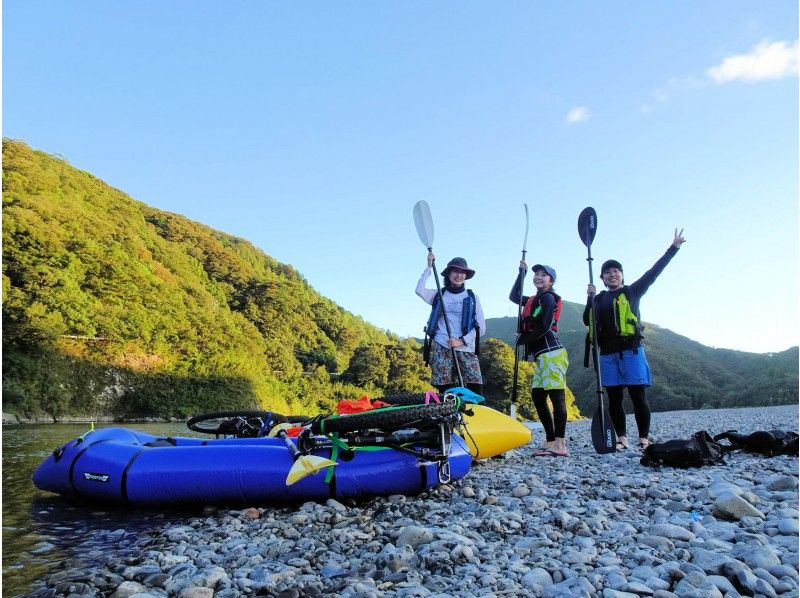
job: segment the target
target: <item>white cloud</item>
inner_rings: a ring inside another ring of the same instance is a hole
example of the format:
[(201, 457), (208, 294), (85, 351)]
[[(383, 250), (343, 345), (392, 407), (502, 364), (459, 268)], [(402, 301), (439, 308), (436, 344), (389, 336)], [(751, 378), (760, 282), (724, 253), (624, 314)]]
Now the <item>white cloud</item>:
[(566, 120), (568, 124), (575, 124), (584, 121), (588, 120), (590, 116), (590, 111), (585, 107), (580, 106), (571, 108), (566, 116)]
[(749, 53), (730, 56), (724, 58), (721, 64), (708, 69), (707, 74), (719, 85), (734, 81), (741, 81), (749, 83), (798, 75), (798, 40), (791, 44), (785, 41), (771, 43), (765, 40), (753, 48)]

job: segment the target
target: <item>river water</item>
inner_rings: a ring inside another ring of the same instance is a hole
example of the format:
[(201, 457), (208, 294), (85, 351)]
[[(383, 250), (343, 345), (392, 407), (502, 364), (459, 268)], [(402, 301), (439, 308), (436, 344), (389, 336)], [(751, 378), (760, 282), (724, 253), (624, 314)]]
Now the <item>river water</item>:
[[(46, 425), (2, 426), (2, 500), (3, 520), (2, 543), (2, 580), (3, 596), (25, 595), (30, 589), (32, 581), (57, 569), (71, 559), (89, 564), (102, 562), (109, 551), (124, 555), (147, 531), (160, 528), (164, 522), (178, 520), (199, 514), (198, 508), (175, 511), (126, 510), (102, 505), (71, 502), (35, 488), (31, 480), (32, 472), (54, 449), (87, 431), (87, 424), (54, 424)], [(183, 424), (147, 423), (126, 426), (161, 436), (195, 436)]]

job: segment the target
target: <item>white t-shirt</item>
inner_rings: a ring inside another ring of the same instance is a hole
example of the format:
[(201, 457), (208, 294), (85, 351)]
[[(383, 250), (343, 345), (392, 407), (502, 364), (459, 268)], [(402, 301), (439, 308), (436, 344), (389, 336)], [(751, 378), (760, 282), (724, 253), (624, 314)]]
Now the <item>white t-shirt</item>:
[[(449, 325), (453, 338), (461, 338), (461, 328), (463, 304), (467, 291), (455, 294), (443, 289), (443, 304), (445, 316)], [(437, 293), (437, 289), (428, 289), (425, 285), (432, 272), (430, 267), (424, 270), (419, 280), (415, 291), (427, 304), (432, 305)], [(434, 336), (434, 340), (442, 346), (448, 347), (448, 337), (445, 325), (444, 318), (439, 318)], [(474, 352), (476, 332), (474, 328), (467, 333), (463, 335), (464, 345), (454, 349), (458, 351)], [(485, 320), (480, 301), (475, 293), (475, 322), (482, 333), (486, 330)]]

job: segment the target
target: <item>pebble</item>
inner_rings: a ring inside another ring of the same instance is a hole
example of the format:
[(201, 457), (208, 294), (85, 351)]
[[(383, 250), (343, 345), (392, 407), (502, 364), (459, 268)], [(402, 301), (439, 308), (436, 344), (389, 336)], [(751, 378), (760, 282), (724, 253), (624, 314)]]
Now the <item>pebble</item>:
[[(165, 522), (139, 539), (136, 553), (108, 551), (102, 564), (91, 566), (73, 562), (35, 582), (30, 597), (101, 595), (113, 598), (224, 598), (264, 595), (286, 598), (340, 596), (344, 598), (480, 596), (580, 596), (592, 598), (733, 598), (737, 596), (798, 596), (798, 534), (797, 457), (764, 458), (737, 451), (726, 456), (726, 465), (687, 469), (642, 467), (636, 450), (600, 456), (591, 447), (588, 420), (568, 424), (570, 458), (534, 458), (540, 439), (505, 456), (476, 463), (464, 479), (412, 497), (398, 495), (354, 500), (341, 498), (292, 506), (247, 505), (244, 509), (207, 509), (202, 515), (175, 523)], [(694, 431), (797, 429), (797, 406), (652, 414), (655, 441), (689, 437)], [(53, 551), (53, 546), (43, 542), (33, 549), (41, 553)]]

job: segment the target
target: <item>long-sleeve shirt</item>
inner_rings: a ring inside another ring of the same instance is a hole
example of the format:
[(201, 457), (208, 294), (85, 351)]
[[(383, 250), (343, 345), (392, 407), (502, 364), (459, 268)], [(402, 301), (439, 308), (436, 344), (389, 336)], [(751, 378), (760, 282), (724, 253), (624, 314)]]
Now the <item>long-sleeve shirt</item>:
[[(543, 353), (559, 349), (563, 347), (557, 334), (552, 328), (555, 323), (555, 317), (557, 297), (552, 291), (539, 293), (539, 304), (542, 310), (529, 321), (532, 329), (520, 334), (517, 339), (517, 344), (525, 344), (525, 357), (532, 359)], [(520, 297), (522, 283), (525, 273), (521, 270), (509, 295), (510, 302), (525, 305), (531, 297), (525, 296)]]
[[(640, 301), (642, 297), (671, 260), (678, 253), (678, 248), (671, 245), (666, 252), (653, 266), (631, 285), (621, 287), (613, 291), (603, 291), (595, 295), (595, 308), (598, 321), (598, 341), (601, 355), (605, 355), (635, 348), (637, 341), (636, 337), (617, 335), (614, 308), (614, 301), (624, 290), (632, 311), (640, 322)], [(588, 326), (590, 322), (589, 316), (591, 311), (591, 299), (589, 298), (584, 310), (583, 321)]]
[[(466, 296), (466, 288), (462, 286), (462, 292), (454, 293), (444, 289), (442, 294), (444, 313), (453, 338), (463, 338), (465, 345), (455, 348), (456, 351), (475, 352), (476, 329), (473, 329), (462, 335), (462, 317), (463, 301)], [(431, 306), (438, 290), (426, 288), (426, 283), (432, 272), (430, 267), (424, 270), (417, 284), (415, 292), (420, 297)], [(445, 325), (444, 318), (439, 318), (434, 335), (434, 340), (442, 346), (449, 347), (447, 331)], [(475, 323), (481, 332), (485, 332), (486, 328), (485, 319), (481, 304), (477, 294), (475, 294)]]

